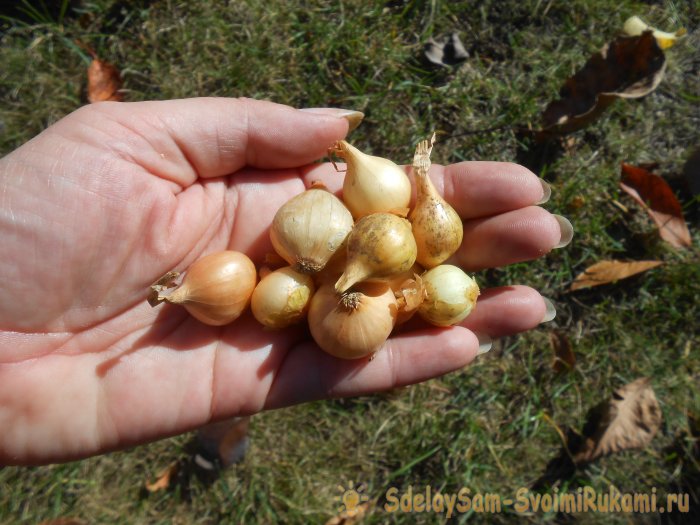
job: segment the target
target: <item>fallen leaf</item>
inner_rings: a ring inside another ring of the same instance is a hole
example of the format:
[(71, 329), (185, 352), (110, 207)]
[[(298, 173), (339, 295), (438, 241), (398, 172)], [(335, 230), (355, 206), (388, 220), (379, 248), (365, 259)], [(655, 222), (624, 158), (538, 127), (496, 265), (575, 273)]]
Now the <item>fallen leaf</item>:
[(577, 210), (583, 207), (586, 203), (586, 199), (585, 197), (580, 195), (577, 195), (573, 197), (569, 203), (569, 207), (575, 210)]
[(651, 30), (653, 35), (661, 49), (666, 49), (672, 47), (678, 38), (686, 34), (686, 30), (682, 28), (673, 33), (661, 31), (648, 25), (639, 17), (635, 15), (627, 19), (623, 27), (623, 32), (629, 36), (636, 36), (641, 35), (644, 31)]
[(553, 370), (557, 373), (568, 372), (574, 369), (576, 361), (576, 357), (572, 350), (570, 341), (567, 335), (561, 331), (552, 331), (550, 334), (550, 343), (554, 352)]
[(151, 493), (168, 489), (173, 481), (174, 481), (180, 467), (180, 463), (177, 461), (171, 464), (158, 474), (156, 481), (152, 483), (146, 483), (145, 487), (147, 491)]
[(120, 74), (116, 67), (94, 57), (87, 71), (88, 81), (87, 96), (90, 103), (102, 101), (120, 101), (123, 99), (122, 94), (118, 91), (121, 87), (121, 79)]
[(446, 40), (438, 42), (431, 37), (424, 46), (424, 54), (428, 61), (435, 65), (447, 67), (456, 65), (465, 61), (469, 56), (462, 43), (457, 33), (452, 33)]
[(577, 466), (590, 462), (602, 456), (628, 449), (641, 448), (647, 446), (661, 426), (662, 416), (658, 402), (651, 386), (649, 378), (640, 378), (615, 391), (611, 399), (606, 403), (600, 405), (595, 413), (597, 420), (576, 451), (571, 451), (574, 462)]
[(543, 113), (542, 122), (541, 138), (569, 133), (584, 127), (596, 119), (618, 98), (639, 98), (651, 93), (662, 80), (666, 64), (665, 57), (651, 31), (647, 31), (639, 36), (621, 37), (604, 46), (602, 50), (591, 57), (581, 70), (567, 80), (559, 93), (559, 99), (550, 103)]
[(664, 179), (641, 168), (622, 163), (622, 179), (619, 186), (646, 210), (659, 229), (660, 236), (676, 248), (690, 247), (692, 242), (688, 228), (683, 216), (681, 206), (669, 185)]
[(631, 261), (606, 260), (593, 264), (576, 277), (570, 288), (570, 291), (612, 283), (643, 272), (663, 264), (663, 262), (655, 260), (637, 261)]

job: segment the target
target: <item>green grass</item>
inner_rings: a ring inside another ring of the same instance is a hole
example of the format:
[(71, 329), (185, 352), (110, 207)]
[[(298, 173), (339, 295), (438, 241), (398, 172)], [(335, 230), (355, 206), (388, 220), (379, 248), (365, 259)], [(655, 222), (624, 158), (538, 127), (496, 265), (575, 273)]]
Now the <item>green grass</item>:
[[(534, 162), (537, 153), (517, 129), (537, 125), (540, 113), (566, 79), (619, 30), (627, 17), (636, 13), (662, 29), (688, 28), (690, 35), (667, 52), (668, 70), (661, 87), (645, 99), (618, 102), (597, 123), (574, 135), (573, 146), (539, 163), (539, 173), (554, 186), (548, 210), (568, 216), (577, 230), (573, 244), (535, 262), (482, 272), (477, 279), (488, 286), (526, 282), (554, 300), (558, 313), (555, 322), (522, 336), (503, 339), (469, 368), (437, 380), (382, 395), (299, 406), (253, 417), (250, 450), (245, 460), (210, 484), (194, 478), (177, 489), (143, 497), (142, 484), (171, 462), (186, 455), (187, 435), (67, 465), (0, 469), (0, 523), (33, 523), (56, 516), (77, 516), (91, 523), (322, 523), (337, 512), (337, 484), (366, 483), (368, 496), (380, 499), (388, 487), (425, 486), (451, 493), (464, 486), (509, 497), (541, 476), (561, 447), (560, 431), (583, 428), (587, 411), (622, 385), (640, 376), (650, 376), (663, 412), (664, 426), (648, 448), (602, 459), (563, 482), (570, 490), (586, 484), (605, 492), (611, 484), (623, 492), (674, 491), (698, 477), (698, 458), (691, 455), (687, 415), (700, 415), (700, 339), (698, 206), (678, 178), (686, 158), (700, 143), (698, 44), (700, 7), (696, 2), (575, 1), (383, 2), (296, 2), (85, 0), (63, 17), (4, 20), (0, 37), (0, 153), (7, 153), (83, 103), (87, 54), (75, 43), (78, 39), (123, 71), (127, 101), (208, 95), (260, 97), (300, 107), (333, 106), (362, 109), (368, 117), (351, 139), (362, 149), (406, 163), (411, 157), (414, 143), (434, 129), (444, 132), (434, 154), (437, 163), (470, 159)], [(681, 197), (694, 239), (694, 250), (675, 251), (659, 240), (648, 217), (618, 189), (620, 163), (659, 162), (656, 172), (670, 180)], [(566, 291), (573, 278), (591, 263), (605, 258), (664, 259), (666, 265), (617, 285), (571, 294)], [(471, 58), (459, 69), (432, 71), (419, 60), (424, 40), (458, 30)], [(548, 332), (556, 327), (568, 334), (578, 361), (573, 373), (557, 375), (552, 371)], [(458, 516), (460, 522), (556, 521), (553, 514), (519, 517), (506, 514)], [(434, 523), (436, 515), (388, 515), (375, 506), (367, 522)], [(628, 523), (630, 516), (578, 515), (583, 523)], [(612, 204), (615, 199), (629, 208), (629, 214)]]

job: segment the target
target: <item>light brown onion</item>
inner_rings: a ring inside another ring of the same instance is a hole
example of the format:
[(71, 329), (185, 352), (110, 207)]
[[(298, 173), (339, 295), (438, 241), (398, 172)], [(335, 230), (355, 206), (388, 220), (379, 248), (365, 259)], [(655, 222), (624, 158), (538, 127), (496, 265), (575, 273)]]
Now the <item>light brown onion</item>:
[(336, 283), (335, 289), (339, 293), (343, 293), (356, 283), (367, 280), (386, 278), (410, 269), (416, 259), (416, 245), (411, 229), (411, 225), (406, 219), (390, 213), (376, 213), (364, 217), (355, 224), (347, 240), (347, 263), (344, 273)]
[(181, 284), (168, 295), (158, 297), (157, 301), (181, 305), (195, 318), (208, 325), (218, 326), (227, 324), (238, 318), (248, 305), (256, 284), (257, 276), (254, 264), (245, 254), (235, 251), (222, 251), (210, 254), (198, 260), (189, 267)]
[(442, 263), (457, 251), (462, 242), (463, 236), (463, 227), (461, 219), (454, 209), (440, 196), (429, 177), (430, 155), (435, 136), (430, 141), (424, 140), (418, 144), (414, 157), (413, 168), (417, 189), (416, 203), (409, 215), (417, 248), (417, 262), (426, 268), (432, 268)]
[(372, 354), (381, 348), (393, 329), (397, 313), (397, 306), (394, 294), (390, 287), (383, 283), (359, 283), (353, 292), (338, 297), (332, 285), (323, 285), (312, 298), (308, 316), (308, 322), (312, 336), (318, 345), (329, 354), (344, 359), (358, 359)]
[(294, 270), (290, 267), (284, 267), (270, 273), (261, 279), (253, 292), (251, 299), (251, 310), (256, 320), (268, 328), (281, 329), (303, 320), (308, 309), (310, 299), (315, 289), (312, 277)]

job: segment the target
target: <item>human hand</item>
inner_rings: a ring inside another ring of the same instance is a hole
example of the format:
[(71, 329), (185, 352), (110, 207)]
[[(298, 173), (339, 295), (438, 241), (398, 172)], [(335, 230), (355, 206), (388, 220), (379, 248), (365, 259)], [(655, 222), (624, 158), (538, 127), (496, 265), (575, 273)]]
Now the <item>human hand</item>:
[[(259, 264), (272, 249), (267, 229), (277, 208), (316, 179), (339, 192), (343, 178), (328, 164), (311, 164), (348, 131), (348, 122), (333, 110), (301, 111), (272, 103), (242, 99), (193, 99), (156, 102), (94, 104), (72, 113), (0, 161), (0, 235), (3, 247), (0, 269), (0, 464), (32, 464), (75, 459), (187, 431), (216, 420), (317, 399), (365, 394), (421, 381), (461, 368), (471, 362), (480, 350), (476, 332), (496, 337), (528, 330), (551, 316), (551, 308), (536, 291), (523, 285), (483, 290), (475, 311), (461, 325), (444, 330), (417, 325), (392, 337), (373, 360), (341, 361), (321, 352), (302, 325), (276, 332), (264, 330), (248, 313), (224, 328), (204, 326), (181, 309), (167, 305), (153, 309), (145, 302), (149, 285), (169, 270), (182, 271), (205, 253), (226, 249), (242, 251)], [(535, 205), (544, 195), (539, 179), (523, 167), (507, 163), (469, 162), (430, 169), (436, 185), (464, 219), (464, 242), (455, 259), (467, 272), (537, 258), (571, 238), (563, 222)]]

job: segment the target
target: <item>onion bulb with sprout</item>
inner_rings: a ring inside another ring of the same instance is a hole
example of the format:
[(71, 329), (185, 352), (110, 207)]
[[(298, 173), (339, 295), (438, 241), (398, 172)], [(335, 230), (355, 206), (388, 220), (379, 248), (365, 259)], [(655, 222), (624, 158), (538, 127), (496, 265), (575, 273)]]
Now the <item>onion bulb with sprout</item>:
[(381, 348), (393, 329), (397, 314), (397, 305), (394, 293), (386, 283), (359, 283), (353, 292), (338, 296), (330, 284), (322, 285), (312, 298), (308, 316), (308, 321), (312, 337), (323, 350), (336, 357), (344, 359), (356, 359), (371, 355)]
[(172, 286), (165, 280), (171, 280), (179, 274), (171, 272), (151, 287), (152, 294), (148, 301), (153, 305), (165, 302), (182, 306), (194, 317), (206, 325), (218, 326), (227, 324), (238, 318), (248, 305), (257, 281), (257, 274), (254, 264), (245, 254), (235, 251), (223, 251), (210, 254), (196, 261), (189, 267), (181, 284), (166, 296), (159, 292)]
[(312, 277), (298, 272), (289, 267), (284, 267), (267, 274), (261, 279), (253, 292), (251, 299), (251, 309), (256, 320), (268, 328), (279, 329), (284, 328), (300, 321), (304, 318), (308, 309), (310, 299), (315, 289)]
[(381, 157), (365, 154), (344, 140), (340, 140), (335, 143), (330, 152), (345, 160), (347, 165), (347, 171), (344, 179), (343, 190), (343, 200), (355, 219), (374, 213), (407, 209), (411, 198), (411, 184), (404, 170), (390, 160)]
[(419, 143), (414, 156), (413, 167), (417, 190), (416, 203), (409, 216), (417, 246), (417, 262), (426, 268), (432, 268), (442, 263), (457, 251), (462, 242), (463, 234), (463, 227), (461, 219), (454, 209), (441, 197), (430, 180), (428, 173), (430, 165), (430, 155), (435, 138), (434, 133), (430, 141), (424, 140)]
[(416, 244), (411, 229), (411, 225), (407, 220), (392, 213), (376, 213), (364, 217), (355, 224), (347, 240), (347, 264), (344, 272), (336, 283), (335, 288), (338, 293), (343, 293), (356, 283), (367, 280), (383, 279), (405, 271), (411, 268), (416, 260)]
[(353, 220), (350, 213), (340, 200), (327, 190), (312, 188), (290, 199), (277, 211), (270, 229), (270, 236), (274, 249), (297, 271), (308, 274), (314, 274), (322, 269), (330, 258), (343, 243), (353, 226)]
[(476, 281), (459, 268), (452, 265), (440, 265), (425, 272), (421, 277), (425, 292), (425, 298), (418, 309), (419, 315), (432, 324), (439, 326), (449, 326), (459, 323), (471, 313), (475, 306), (480, 292)]

